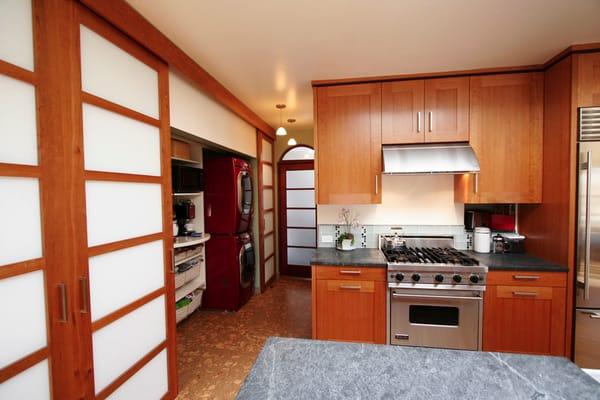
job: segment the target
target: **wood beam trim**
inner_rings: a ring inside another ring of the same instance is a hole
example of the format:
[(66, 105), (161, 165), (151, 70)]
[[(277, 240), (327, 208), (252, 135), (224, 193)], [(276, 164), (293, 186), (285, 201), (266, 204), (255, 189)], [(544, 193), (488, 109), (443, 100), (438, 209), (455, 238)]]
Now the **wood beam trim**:
[(11, 277), (43, 269), (45, 267), (44, 258), (39, 258), (37, 259), (29, 260), (6, 265), (0, 267), (0, 280)]
[(38, 178), (42, 175), (38, 166), (17, 164), (5, 163), (0, 163), (0, 176), (9, 177), (30, 177)]
[(0, 384), (1, 384), (19, 374), (30, 368), (48, 357), (49, 354), (48, 347), (44, 347), (16, 361), (1, 369), (0, 370)]
[(30, 71), (5, 61), (0, 60), (0, 74), (8, 76), (11, 78), (26, 82), (34, 85), (37, 84), (37, 78), (35, 72)]
[(123, 0), (80, 0), (81, 2), (162, 59), (192, 81), (198, 88), (247, 122), (274, 138), (274, 129), (248, 107), (176, 45), (165, 35), (156, 28), (132, 7)]
[(163, 232), (158, 233), (152, 234), (124, 240), (103, 244), (91, 247), (88, 250), (88, 256), (91, 257), (114, 251), (120, 250), (139, 245), (149, 243), (154, 241), (161, 240), (165, 237)]
[(121, 173), (98, 171), (85, 171), (85, 180), (104, 181), (126, 182), (135, 183), (150, 183), (161, 184), (162, 180), (161, 176), (157, 176), (136, 174)]
[(160, 127), (160, 121), (156, 119), (141, 113), (94, 95), (83, 91), (82, 96), (82, 101), (89, 104), (99, 107), (118, 114), (156, 127)]
[(95, 332), (103, 328), (128, 314), (134, 311), (153, 300), (159, 297), (165, 293), (165, 286), (147, 294), (142, 297), (111, 313), (93, 322), (92, 323), (92, 332)]

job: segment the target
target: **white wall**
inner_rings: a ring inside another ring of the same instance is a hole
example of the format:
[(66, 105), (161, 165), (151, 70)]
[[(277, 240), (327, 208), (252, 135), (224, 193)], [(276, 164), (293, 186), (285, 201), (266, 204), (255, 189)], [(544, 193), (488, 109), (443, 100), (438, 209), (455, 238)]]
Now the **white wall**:
[(414, 176), (382, 175), (382, 203), (375, 205), (318, 205), (317, 220), (318, 224), (337, 224), (340, 207), (348, 207), (359, 214), (360, 223), (364, 225), (463, 225), (464, 204), (454, 202), (454, 175), (418, 175)]
[(170, 110), (171, 126), (200, 138), (254, 158), (257, 154), (256, 141), (256, 129), (252, 126), (199, 90), (174, 70), (169, 71)]

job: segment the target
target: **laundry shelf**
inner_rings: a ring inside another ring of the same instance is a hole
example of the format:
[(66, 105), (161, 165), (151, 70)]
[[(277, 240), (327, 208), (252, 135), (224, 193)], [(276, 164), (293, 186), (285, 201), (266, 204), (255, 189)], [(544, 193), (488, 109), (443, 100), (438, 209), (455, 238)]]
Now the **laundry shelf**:
[(197, 245), (207, 242), (210, 239), (211, 235), (206, 233), (200, 237), (186, 236), (179, 236), (174, 238), (174, 248), (178, 248)]
[(175, 299), (176, 302), (192, 292), (197, 289), (205, 289), (206, 285), (205, 277), (200, 274), (190, 281), (186, 283), (182, 286), (176, 290), (176, 294)]

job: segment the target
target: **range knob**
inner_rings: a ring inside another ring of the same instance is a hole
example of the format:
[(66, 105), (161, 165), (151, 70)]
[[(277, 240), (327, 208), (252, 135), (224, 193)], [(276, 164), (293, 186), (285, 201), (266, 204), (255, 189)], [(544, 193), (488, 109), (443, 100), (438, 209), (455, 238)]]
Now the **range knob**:
[(445, 277), (441, 274), (436, 274), (434, 278), (435, 281), (439, 283), (443, 282), (444, 278)]
[(472, 274), (471, 274), (469, 278), (471, 282), (475, 284), (479, 282), (480, 281), (480, 277), (478, 275)]
[(459, 283), (463, 280), (462, 279), (461, 275), (458, 274), (454, 274), (453, 276), (453, 280), (455, 283)]
[(420, 274), (416, 273), (413, 273), (411, 278), (414, 282), (418, 282), (420, 279)]
[(398, 281), (402, 281), (404, 278), (404, 274), (402, 273), (398, 273), (395, 275), (395, 279)]

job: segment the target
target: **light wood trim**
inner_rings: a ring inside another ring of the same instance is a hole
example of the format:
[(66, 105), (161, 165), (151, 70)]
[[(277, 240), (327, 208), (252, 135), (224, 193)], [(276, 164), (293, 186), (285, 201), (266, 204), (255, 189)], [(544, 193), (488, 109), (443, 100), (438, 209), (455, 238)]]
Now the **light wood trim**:
[(90, 104), (118, 114), (138, 121), (144, 123), (158, 127), (160, 127), (160, 121), (156, 119), (141, 113), (94, 95), (86, 92), (82, 92), (82, 98), (83, 102)]
[(490, 271), (487, 276), (487, 285), (494, 285), (527, 286), (544, 287), (542, 286), (553, 287), (566, 287), (567, 273), (565, 272), (549, 272), (527, 271)]
[(164, 294), (165, 294), (165, 288), (163, 287), (149, 293), (138, 299), (103, 317), (97, 320), (92, 323), (92, 332), (95, 332), (103, 328), (139, 308)]
[(40, 168), (37, 166), (17, 164), (5, 163), (0, 163), (0, 176), (9, 177), (32, 177), (39, 178), (41, 175)]
[(0, 370), (0, 384), (3, 383), (22, 372), (23, 372), (45, 359), (49, 357), (49, 352), (48, 347), (44, 347), (16, 361), (1, 369)]
[(163, 239), (165, 234), (161, 232), (152, 234), (124, 240), (103, 244), (95, 246), (89, 247), (88, 252), (88, 256), (91, 257), (115, 251), (132, 247), (139, 245), (144, 244)]
[(194, 83), (196, 87), (224, 106), (244, 120), (274, 139), (274, 129), (235, 96), (162, 33), (142, 16), (131, 6), (123, 0), (79, 0), (85, 5), (107, 20), (123, 32), (141, 44), (184, 75)]
[(259, 236), (259, 274), (260, 278), (259, 285), (261, 294), (265, 291), (266, 287), (265, 267), (264, 246), (265, 237), (264, 226), (264, 217), (265, 211), (263, 207), (264, 203), (264, 195), (263, 191), (264, 187), (263, 182), (263, 167), (262, 169), (263, 148), (262, 144), (263, 136), (262, 132), (256, 129), (256, 144), (257, 148), (258, 174), (257, 181), (258, 179), (258, 214)]
[(98, 171), (93, 171), (85, 170), (85, 180), (104, 181), (126, 182), (139, 183), (150, 183), (161, 184), (163, 181), (161, 176), (157, 176), (136, 174), (121, 173)]
[(327, 287), (328, 291), (343, 292), (350, 291), (354, 291), (364, 293), (374, 293), (374, 281), (358, 281), (360, 282), (349, 280), (327, 280)]
[(513, 298), (539, 300), (551, 300), (553, 297), (553, 287), (521, 286), (497, 286), (497, 298)]
[(544, 69), (548, 69), (571, 55), (576, 54), (582, 53), (595, 52), (600, 51), (600, 42), (596, 42), (594, 43), (576, 44), (568, 47), (547, 61), (543, 66)]
[(26, 82), (35, 85), (37, 84), (37, 77), (35, 72), (30, 71), (15, 65), (2, 60), (0, 60), (0, 74), (5, 75), (11, 78)]
[[(109, 396), (124, 383), (130, 379), (134, 375), (163, 350), (167, 347), (167, 342), (164, 341), (153, 349), (118, 377), (101, 391), (94, 397), (97, 400), (104, 400)], [(164, 398), (172, 398), (170, 393), (166, 393)]]
[(21, 262), (0, 266), (0, 280), (11, 277), (35, 271), (45, 268), (44, 258), (39, 258), (37, 259), (29, 260)]

